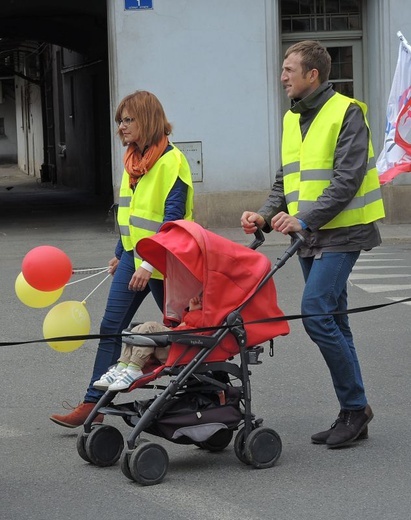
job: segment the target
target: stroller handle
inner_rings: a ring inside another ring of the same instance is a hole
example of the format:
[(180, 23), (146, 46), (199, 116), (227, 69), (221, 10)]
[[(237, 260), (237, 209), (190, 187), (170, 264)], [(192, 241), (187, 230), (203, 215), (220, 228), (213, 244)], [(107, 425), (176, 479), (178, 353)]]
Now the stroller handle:
[(283, 266), (288, 259), (292, 257), (299, 248), (305, 243), (305, 239), (300, 233), (296, 232), (292, 232), (288, 234), (293, 240), (291, 244), (283, 254), (281, 257), (277, 258), (277, 261), (275, 265), (275, 270), (276, 270)]
[[(292, 244), (288, 250), (288, 254), (291, 256), (298, 250), (305, 241), (304, 237), (298, 232), (289, 232), (289, 236), (294, 239)], [(254, 234), (254, 239), (252, 243), (248, 247), (253, 250), (254, 250), (261, 246), (265, 241), (265, 237), (263, 231), (258, 227)]]
[(263, 244), (265, 240), (264, 234), (260, 228), (256, 228), (258, 229), (254, 232), (254, 237), (255, 237), (252, 243), (248, 246), (250, 249), (255, 250)]
[(298, 232), (290, 232), (289, 235), (293, 240), (292, 248), (293, 247), (295, 247), (295, 251), (299, 249), (305, 242), (305, 237), (304, 239), (303, 235)]

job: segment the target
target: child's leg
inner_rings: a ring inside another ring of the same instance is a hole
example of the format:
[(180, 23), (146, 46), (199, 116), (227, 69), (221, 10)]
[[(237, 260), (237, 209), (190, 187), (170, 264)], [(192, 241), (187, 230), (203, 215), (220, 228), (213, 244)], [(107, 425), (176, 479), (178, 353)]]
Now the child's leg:
[(157, 359), (163, 364), (165, 363), (168, 357), (170, 346), (166, 346), (168, 347), (160, 347), (156, 348), (154, 354)]
[[(134, 346), (130, 358), (129, 363), (135, 366), (132, 368), (141, 370), (149, 358), (153, 353), (156, 350), (156, 356), (159, 360), (160, 358), (157, 354), (158, 350), (165, 350), (165, 349), (155, 349), (154, 347), (138, 346)], [(150, 321), (151, 322), (146, 322), (137, 326), (132, 329), (132, 332), (140, 333), (143, 334), (161, 332), (171, 330), (158, 322)], [(165, 359), (168, 357), (166, 355)]]
[(133, 349), (133, 345), (126, 344), (124, 343), (122, 347), (121, 353), (117, 363), (120, 363), (124, 366), (121, 368), (125, 368), (130, 362), (132, 354)]
[[(109, 391), (117, 391), (126, 389), (138, 378), (142, 375), (142, 369), (150, 356), (154, 352), (155, 348), (153, 347), (137, 346), (133, 346), (128, 366), (123, 370), (119, 376), (109, 387)], [(162, 324), (155, 322), (146, 322), (135, 327), (130, 331), (133, 333), (145, 334), (170, 330)]]

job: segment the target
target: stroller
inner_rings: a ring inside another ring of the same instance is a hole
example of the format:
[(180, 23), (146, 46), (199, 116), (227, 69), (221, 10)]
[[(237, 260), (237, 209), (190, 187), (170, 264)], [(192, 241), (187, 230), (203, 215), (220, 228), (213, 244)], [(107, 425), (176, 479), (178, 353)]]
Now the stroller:
[[(206, 230), (194, 222), (180, 220), (164, 224), (156, 235), (138, 242), (137, 253), (164, 274), (165, 289), (164, 324), (179, 323), (184, 309), (191, 298), (202, 293), (202, 316), (199, 330), (172, 330), (155, 334), (132, 334), (130, 326), (124, 333), (123, 341), (131, 345), (163, 347), (170, 346), (167, 360), (164, 365), (149, 364), (144, 367), (143, 374), (121, 393), (150, 388), (160, 392), (151, 399), (115, 404), (115, 397), (120, 392), (107, 390), (90, 414), (77, 438), (77, 449), (81, 458), (90, 463), (101, 467), (114, 465), (119, 459), (123, 474), (128, 478), (143, 485), (159, 484), (166, 475), (169, 462), (168, 453), (162, 445), (139, 436), (144, 432), (178, 444), (194, 445), (212, 452), (221, 451), (229, 445), (235, 432), (234, 451), (240, 461), (255, 468), (268, 468), (275, 464), (282, 451), (281, 439), (275, 430), (262, 426), (263, 419), (256, 419), (251, 410), (250, 365), (260, 364), (259, 356), (263, 351), (262, 342), (270, 341), (272, 346), (273, 338), (290, 333), (288, 323), (284, 320), (273, 321), (268, 318), (285, 316), (277, 305), (276, 290), (272, 276), (301, 245), (302, 238), (298, 236), (272, 268), (268, 258), (255, 250), (265, 240), (260, 230), (248, 248)], [(132, 429), (125, 448), (123, 436), (118, 429), (110, 425), (92, 423), (98, 414), (120, 416)], [(170, 383), (163, 385), (156, 381), (164, 377), (170, 378)], [(239, 363), (234, 362), (239, 355)]]

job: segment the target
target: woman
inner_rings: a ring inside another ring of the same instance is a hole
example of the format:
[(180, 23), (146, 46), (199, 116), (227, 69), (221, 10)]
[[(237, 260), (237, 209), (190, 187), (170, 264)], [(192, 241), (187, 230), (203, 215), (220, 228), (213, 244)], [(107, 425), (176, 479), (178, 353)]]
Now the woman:
[[(121, 237), (115, 251), (115, 257), (109, 261), (109, 270), (113, 277), (105, 311), (100, 328), (100, 335), (120, 334), (130, 323), (146, 296), (151, 292), (161, 311), (163, 307), (163, 276), (149, 264), (138, 257), (135, 247), (140, 239), (153, 235), (164, 222), (180, 219), (193, 220), (193, 189), (190, 169), (185, 157), (168, 139), (172, 129), (160, 102), (151, 92), (137, 91), (123, 99), (118, 106), (115, 117), (118, 127), (118, 133), (123, 145), (127, 147), (124, 157), (124, 169), (119, 196), (119, 205), (117, 218)], [(83, 402), (66, 415), (53, 414), (50, 419), (61, 426), (72, 428), (82, 425), (103, 393), (92, 385), (118, 360), (121, 349), (121, 338), (102, 338), (99, 343), (92, 376)], [(96, 422), (101, 422), (104, 417), (100, 413)]]

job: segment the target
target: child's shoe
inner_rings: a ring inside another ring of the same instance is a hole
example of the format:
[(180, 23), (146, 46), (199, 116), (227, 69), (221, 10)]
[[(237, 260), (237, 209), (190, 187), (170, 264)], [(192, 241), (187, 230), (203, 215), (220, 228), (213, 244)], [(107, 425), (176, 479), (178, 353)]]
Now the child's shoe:
[(143, 375), (143, 371), (133, 371), (128, 368), (122, 370), (120, 375), (118, 377), (108, 388), (109, 391), (117, 391), (124, 390), (130, 387), (131, 384), (138, 378)]
[(93, 385), (97, 389), (106, 391), (112, 383), (114, 383), (119, 376), (121, 375), (121, 371), (117, 370), (117, 366), (113, 366), (109, 371), (102, 375), (100, 379), (94, 382)]

